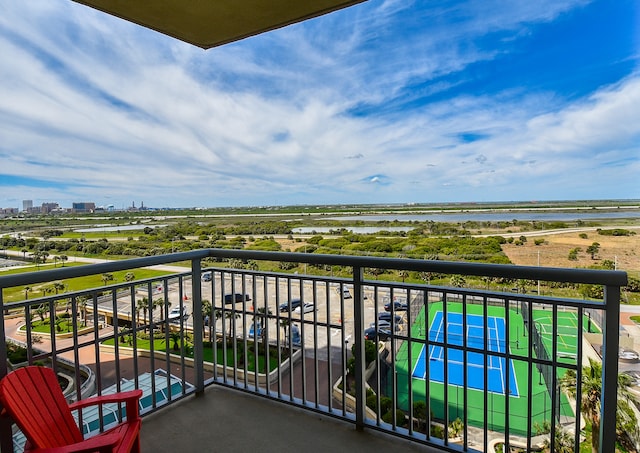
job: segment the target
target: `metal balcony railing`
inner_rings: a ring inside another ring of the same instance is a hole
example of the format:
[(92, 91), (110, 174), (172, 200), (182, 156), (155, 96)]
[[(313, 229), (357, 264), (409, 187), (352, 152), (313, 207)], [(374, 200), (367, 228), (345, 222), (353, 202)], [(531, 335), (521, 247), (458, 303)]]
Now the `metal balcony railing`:
[[(147, 414), (217, 383), (342, 419), (360, 428), (375, 429), (448, 451), (488, 451), (496, 441), (531, 450), (546, 440), (553, 452), (558, 436), (538, 433), (543, 424), (553, 433), (569, 433), (577, 452), (584, 423), (579, 404), (565, 390), (568, 375), (575, 375), (575, 393), (581, 396), (582, 368), (591, 359), (602, 364), (600, 451), (613, 451), (616, 433), (616, 395), (620, 288), (628, 282), (625, 272), (530, 267), (291, 253), (206, 249), (195, 251), (13, 275), (0, 276), (0, 303), (5, 289), (29, 286), (32, 290), (53, 281), (187, 261), (192, 265), (188, 272), (5, 303), (0, 316), (0, 378), (20, 363), (51, 365), (63, 379), (69, 400), (136, 387), (144, 389), (141, 412)], [(604, 285), (604, 301), (590, 301), (366, 279), (364, 271), (374, 268), (567, 283)], [(351, 269), (351, 278), (261, 272), (243, 269), (201, 268), (204, 258), (307, 263), (312, 266), (338, 266)], [(105, 429), (118, 415), (117, 408), (112, 415), (84, 413), (78, 416), (86, 431)], [(13, 451), (13, 444), (21, 442), (20, 434), (5, 421), (2, 425), (2, 453)]]

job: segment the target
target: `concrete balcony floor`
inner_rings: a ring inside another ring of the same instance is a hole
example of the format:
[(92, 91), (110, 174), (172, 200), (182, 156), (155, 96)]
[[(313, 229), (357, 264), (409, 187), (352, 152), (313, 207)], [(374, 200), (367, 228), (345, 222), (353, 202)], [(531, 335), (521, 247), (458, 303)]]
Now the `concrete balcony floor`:
[(141, 437), (142, 451), (155, 452), (215, 452), (234, 453), (257, 452), (261, 453), (278, 452), (307, 453), (332, 451), (353, 453), (390, 452), (435, 452), (436, 450), (402, 439), (396, 438), (374, 430), (356, 431), (354, 425), (313, 412), (224, 387), (214, 385), (208, 387), (202, 396), (191, 396), (143, 418)]

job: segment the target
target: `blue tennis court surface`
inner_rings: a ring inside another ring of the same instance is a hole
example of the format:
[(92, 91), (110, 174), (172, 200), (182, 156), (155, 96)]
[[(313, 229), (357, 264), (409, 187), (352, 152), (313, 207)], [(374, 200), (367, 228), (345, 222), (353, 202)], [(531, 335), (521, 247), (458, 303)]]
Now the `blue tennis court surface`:
[[(509, 389), (511, 396), (519, 396), (513, 363), (507, 369), (505, 357), (487, 356), (486, 360), (488, 391), (500, 394), (505, 394), (507, 372), (509, 376)], [(437, 311), (435, 315), (429, 330), (429, 341), (445, 342), (444, 329), (447, 329), (447, 345), (463, 346), (463, 315), (459, 313), (448, 313), (446, 327), (443, 318), (443, 311)], [(494, 352), (506, 352), (507, 348), (505, 330), (505, 322), (503, 318), (487, 316), (487, 350)], [(481, 353), (467, 352), (467, 384), (469, 388), (484, 391), (484, 375), (485, 361)], [(485, 345), (483, 316), (468, 314), (466, 325), (466, 343), (467, 347), (483, 349)], [(448, 365), (447, 371), (449, 384), (461, 386), (464, 384), (464, 351), (450, 348), (447, 353)], [(444, 383), (444, 347), (432, 345), (429, 348), (429, 372), (431, 381)], [(415, 365), (412, 375), (415, 378), (426, 379), (426, 348), (423, 346)]]

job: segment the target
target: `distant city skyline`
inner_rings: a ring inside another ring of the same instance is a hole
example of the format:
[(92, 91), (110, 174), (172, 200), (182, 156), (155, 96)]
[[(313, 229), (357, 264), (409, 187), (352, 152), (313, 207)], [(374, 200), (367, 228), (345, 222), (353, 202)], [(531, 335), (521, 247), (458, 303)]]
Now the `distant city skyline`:
[(640, 164), (640, 4), (634, 0), (446, 1), (418, 2), (372, 0), (328, 15), (206, 51), (68, 0), (0, 0), (0, 51), (4, 57), (0, 67), (0, 208), (22, 207), (23, 200), (32, 200), (34, 207), (50, 201), (69, 207), (77, 201), (127, 209), (135, 199), (150, 207), (200, 207), (553, 200), (639, 199)]

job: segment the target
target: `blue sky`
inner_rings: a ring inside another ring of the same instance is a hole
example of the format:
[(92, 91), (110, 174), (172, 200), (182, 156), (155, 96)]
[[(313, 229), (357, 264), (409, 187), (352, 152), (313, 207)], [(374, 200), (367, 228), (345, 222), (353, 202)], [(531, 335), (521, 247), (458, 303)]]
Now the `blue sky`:
[(67, 0), (0, 0), (0, 207), (21, 207), (23, 198), (70, 207), (72, 202), (93, 201), (98, 205), (167, 207), (482, 201), (640, 198), (640, 4), (635, 0), (370, 1), (315, 19), (206, 51)]

